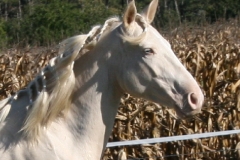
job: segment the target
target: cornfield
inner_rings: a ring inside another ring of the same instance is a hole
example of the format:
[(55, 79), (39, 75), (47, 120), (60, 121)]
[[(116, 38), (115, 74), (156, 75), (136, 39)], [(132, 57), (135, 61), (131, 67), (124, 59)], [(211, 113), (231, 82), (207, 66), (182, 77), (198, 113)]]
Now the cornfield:
[[(180, 60), (197, 80), (203, 91), (205, 96), (205, 102), (201, 113), (195, 116), (190, 119), (182, 120), (177, 119), (174, 111), (165, 107), (125, 94), (121, 101), (111, 136), (109, 142), (162, 137), (219, 131), (227, 130), (240, 129), (240, 26), (239, 20), (232, 20), (228, 22), (220, 22), (202, 27), (180, 27), (171, 32), (162, 33), (169, 40), (175, 53), (176, 53)], [(103, 156), (102, 160), (119, 159), (169, 159), (173, 160), (177, 159), (184, 160), (201, 159), (206, 160), (217, 159), (221, 160), (240, 159), (240, 134), (236, 135), (222, 136), (165, 143), (147, 144), (134, 146), (107, 148)], [(10, 49), (0, 55), (0, 98), (2, 99), (13, 94), (20, 89), (26, 86), (34, 77), (48, 62), (53, 57), (57, 55), (57, 49), (47, 49), (34, 48), (30, 49)]]

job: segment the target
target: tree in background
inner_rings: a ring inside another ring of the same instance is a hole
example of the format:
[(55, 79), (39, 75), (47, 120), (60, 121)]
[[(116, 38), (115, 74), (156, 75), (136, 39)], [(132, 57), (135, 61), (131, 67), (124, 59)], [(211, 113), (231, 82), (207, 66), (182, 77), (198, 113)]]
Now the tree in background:
[(0, 48), (2, 48), (6, 46), (7, 42), (7, 38), (6, 27), (5, 29), (6, 25), (5, 27), (4, 22), (1, 18), (0, 20)]
[[(95, 24), (101, 23), (109, 16), (113, 14), (111, 9), (107, 9), (103, 3), (92, 1), (82, 1), (54, 0), (50, 1), (44, 0), (39, 1), (30, 1), (27, 4), (24, 0), (21, 4), (26, 4), (21, 7), (22, 15), (21, 19), (16, 15), (19, 15), (19, 10), (14, 10), (19, 7), (19, 3), (11, 3), (12, 7), (16, 14), (10, 14), (8, 7), (2, 10), (2, 17), (6, 17), (5, 12), (8, 14), (7, 18), (5, 19), (5, 23), (7, 35), (8, 43), (13, 44), (20, 44), (24, 45), (28, 44), (37, 45), (51, 45), (57, 43), (63, 39), (70, 36), (84, 32), (89, 29), (89, 27)], [(6, 2), (7, 5), (10, 2)]]
[[(17, 46), (38, 45), (50, 46), (55, 44), (65, 38), (88, 31), (93, 25), (100, 24), (110, 16), (117, 15), (121, 17), (126, 4), (130, 0), (52, 0), (0, 0), (0, 48), (17, 45)], [(204, 0), (206, 1), (198, 0), (160, 0), (159, 7), (154, 23), (157, 28), (162, 28), (173, 29), (178, 26), (187, 23), (194, 25), (203, 25), (206, 23), (211, 23), (219, 19), (225, 19), (225, 20), (239, 16), (240, 10), (240, 3), (236, 0)], [(148, 4), (150, 0), (136, 0), (138, 9), (141, 10)]]

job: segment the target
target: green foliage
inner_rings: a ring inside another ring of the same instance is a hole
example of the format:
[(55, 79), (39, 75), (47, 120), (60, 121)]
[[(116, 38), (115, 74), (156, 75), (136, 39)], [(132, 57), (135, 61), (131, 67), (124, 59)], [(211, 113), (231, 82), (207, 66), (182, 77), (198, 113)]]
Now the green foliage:
[[(29, 1), (25, 0), (3, 0), (0, 4), (0, 48), (15, 45), (22, 46), (29, 45), (53, 45), (68, 37), (78, 34), (85, 33), (94, 25), (103, 23), (108, 17), (116, 15), (121, 17), (126, 5), (127, 0), (48, 0), (33, 0)], [(199, 25), (208, 22), (213, 22), (221, 18), (226, 19), (238, 16), (240, 12), (240, 3), (235, 0), (208, 0), (204, 1), (200, 0), (160, 0), (159, 8), (154, 23), (155, 27), (164, 27), (170, 29), (176, 27), (182, 23), (185, 22)], [(149, 0), (142, 0), (140, 1), (135, 1), (139, 12), (151, 1)]]
[(238, 13), (239, 15), (240, 9), (240, 4), (238, 0), (218, 0), (220, 1), (209, 0), (209, 5), (205, 7), (208, 9), (208, 16), (211, 17), (212, 21), (214, 21), (220, 18), (226, 19), (236, 17)]
[[(39, 3), (31, 10), (32, 14), (23, 16), (25, 20), (13, 19), (7, 23), (7, 32), (9, 36), (9, 43), (14, 44), (18, 44), (47, 45), (51, 45), (57, 43), (67, 37), (82, 33), (88, 31), (90, 27), (96, 24), (102, 24), (104, 20), (113, 14), (110, 10), (105, 7), (105, 5), (99, 2), (91, 1), (86, 1), (79, 3), (70, 3), (67, 1), (57, 0), (49, 2), (40, 1), (43, 3)], [(26, 12), (30, 12), (30, 8), (24, 8)]]
[(38, 45), (43, 45), (50, 44), (54, 42), (64, 38), (68, 35), (72, 35), (74, 31), (78, 30), (78, 24), (76, 23), (80, 17), (79, 16), (79, 12), (80, 12), (74, 4), (64, 2), (60, 2), (58, 3), (51, 3), (47, 5), (41, 4), (35, 7), (33, 12), (32, 15), (28, 16), (22, 24), (22, 27), (25, 32), (24, 34), (28, 35), (27, 38), (27, 42), (31, 44), (35, 44), (38, 43)]
[(0, 19), (0, 48), (4, 48), (5, 47), (7, 43), (7, 39), (6, 26), (3, 20)]

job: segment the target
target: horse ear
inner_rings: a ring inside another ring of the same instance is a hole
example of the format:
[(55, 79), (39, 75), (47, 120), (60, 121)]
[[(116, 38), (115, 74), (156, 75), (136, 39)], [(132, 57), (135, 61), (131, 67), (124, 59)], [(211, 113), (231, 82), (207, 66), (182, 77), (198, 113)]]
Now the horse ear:
[(145, 17), (145, 18), (149, 24), (152, 22), (155, 16), (158, 5), (158, 0), (152, 0), (150, 4), (148, 4), (150, 5), (146, 7), (143, 11), (141, 15), (144, 17)]
[(128, 5), (126, 10), (124, 14), (123, 20), (123, 24), (125, 28), (126, 29), (130, 27), (132, 23), (136, 20), (135, 19), (137, 12), (134, 0), (132, 0)]

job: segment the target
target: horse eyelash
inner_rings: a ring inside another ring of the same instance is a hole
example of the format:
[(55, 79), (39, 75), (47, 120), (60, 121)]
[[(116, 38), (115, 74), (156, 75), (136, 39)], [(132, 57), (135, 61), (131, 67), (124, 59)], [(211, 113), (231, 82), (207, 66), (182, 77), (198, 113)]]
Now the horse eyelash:
[(151, 55), (149, 54), (154, 54), (154, 52), (152, 48), (145, 48), (144, 51), (146, 54)]

